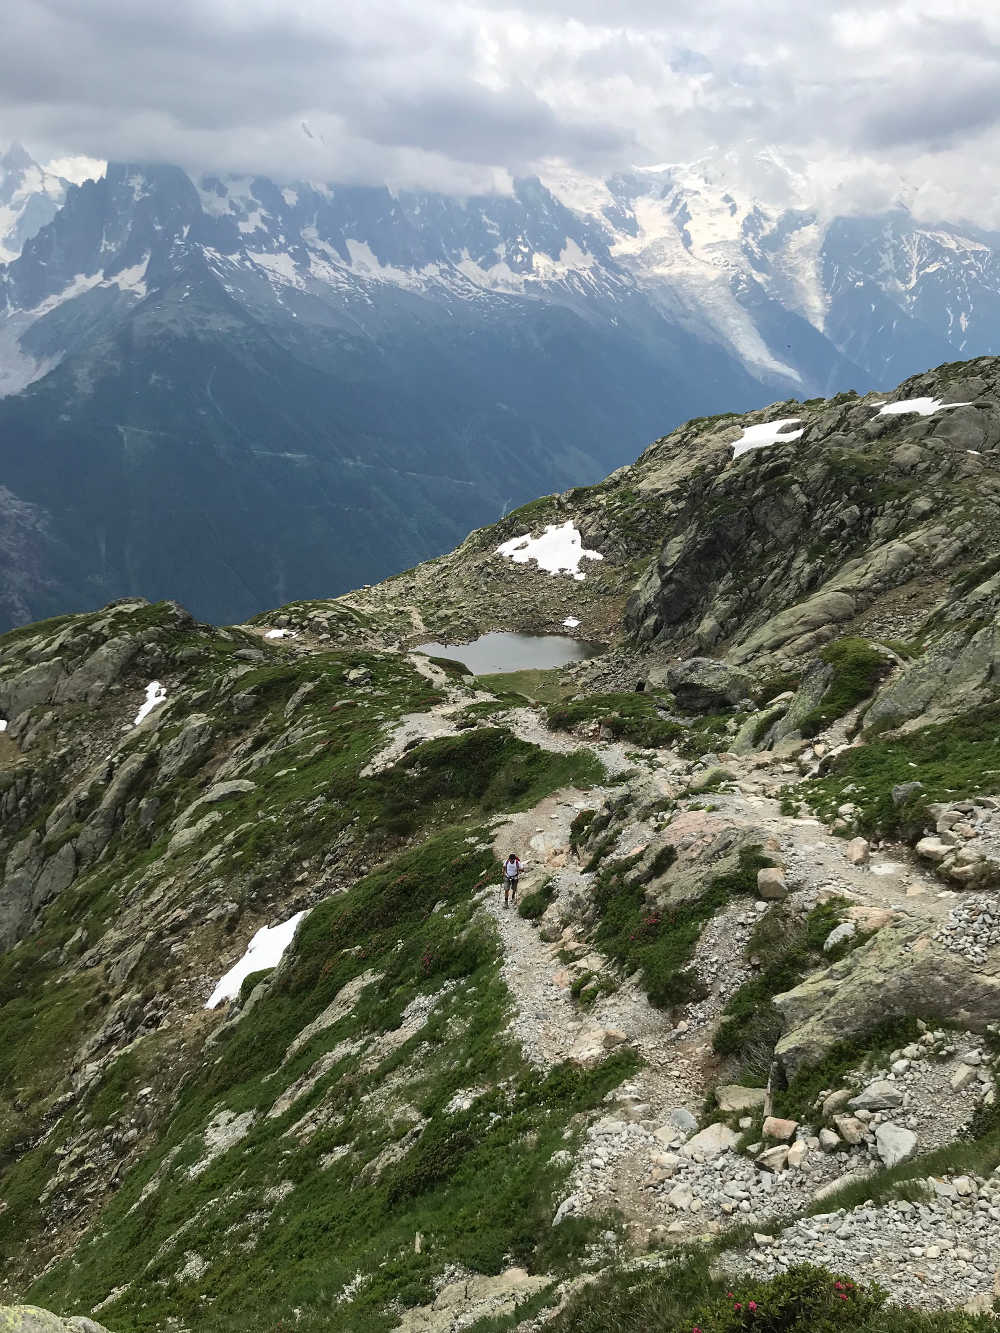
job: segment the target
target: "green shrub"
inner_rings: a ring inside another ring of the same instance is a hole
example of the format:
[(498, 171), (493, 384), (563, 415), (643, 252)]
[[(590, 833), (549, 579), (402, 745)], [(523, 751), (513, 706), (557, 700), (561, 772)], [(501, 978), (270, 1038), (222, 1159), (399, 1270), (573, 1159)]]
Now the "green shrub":
[(252, 972), (246, 976), (241, 984), (239, 996), (240, 1002), (244, 1002), (258, 984), (273, 972), (273, 967), (268, 967)]
[(520, 917), (530, 920), (534, 920), (541, 917), (555, 897), (554, 881), (550, 875), (537, 890), (525, 896), (519, 903), (518, 909)]
[(803, 1263), (772, 1278), (727, 1277), (711, 1269), (706, 1255), (696, 1253), (667, 1263), (655, 1270), (612, 1270), (576, 1294), (549, 1326), (553, 1333), (676, 1333), (833, 1333), (838, 1329), (858, 1333), (984, 1333), (995, 1326), (991, 1315), (973, 1316), (957, 1310), (924, 1312), (890, 1303), (886, 1293), (877, 1286), (856, 1283), (848, 1276)]
[[(506, 729), (484, 727), (453, 737), (443, 737), (420, 745), (406, 753), (391, 769), (369, 781), (371, 794), (378, 796), (382, 822), (427, 823), (429, 811), (437, 810), (437, 818), (456, 814), (528, 808), (554, 789), (571, 785), (586, 788), (602, 780), (604, 773), (600, 762), (590, 753), (554, 754), (520, 740)], [(356, 780), (352, 784), (352, 795), (359, 785)]]
[(889, 1017), (861, 1034), (841, 1040), (830, 1047), (821, 1061), (799, 1069), (784, 1089), (776, 1089), (774, 1098), (775, 1114), (799, 1119), (815, 1114), (814, 1103), (822, 1090), (839, 1086), (847, 1072), (896, 1048), (904, 1046), (918, 1039), (921, 1032), (916, 1017)]
[(574, 852), (587, 834), (589, 828), (597, 813), (594, 809), (586, 809), (579, 812), (572, 821), (570, 827), (570, 844)]

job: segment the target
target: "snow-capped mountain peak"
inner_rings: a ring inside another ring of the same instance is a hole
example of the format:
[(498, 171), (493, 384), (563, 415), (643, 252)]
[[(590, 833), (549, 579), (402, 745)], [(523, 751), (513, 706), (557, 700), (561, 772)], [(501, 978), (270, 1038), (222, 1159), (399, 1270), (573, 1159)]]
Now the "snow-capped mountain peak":
[(0, 263), (9, 262), (18, 257), (27, 241), (53, 218), (66, 197), (68, 182), (39, 166), (21, 144), (15, 142), (0, 159)]

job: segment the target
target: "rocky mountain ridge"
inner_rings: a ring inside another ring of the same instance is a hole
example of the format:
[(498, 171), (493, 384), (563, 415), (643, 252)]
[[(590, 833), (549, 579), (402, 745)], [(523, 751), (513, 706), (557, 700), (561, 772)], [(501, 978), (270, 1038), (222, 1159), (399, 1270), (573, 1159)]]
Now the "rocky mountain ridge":
[[(677, 1298), (671, 1333), (708, 1319), (703, 1301), (778, 1301), (799, 1282), (862, 1301), (876, 1281), (894, 1304), (830, 1327), (898, 1328), (914, 1304), (950, 1333), (988, 1326), (1000, 1239), (997, 1060), (1000, 1055), (1000, 742), (992, 656), (997, 612), (994, 496), (1000, 365), (986, 358), (917, 376), (883, 399), (851, 397), (687, 424), (599, 485), (541, 499), (424, 567), (332, 601), (289, 604), (227, 629), (198, 622), (176, 604), (133, 600), (23, 628), (0, 637), (0, 1035), (0, 1235), (4, 1294), (115, 1329), (419, 1329), (608, 1327), (608, 1309), (633, 1310), (633, 1329)], [(415, 647), (501, 628), (600, 637), (607, 651), (560, 669), (476, 677)], [(504, 910), (498, 868), (512, 846), (526, 862), (518, 907)], [(304, 915), (277, 960), (261, 932)], [(245, 955), (244, 978), (215, 1009), (204, 1007)]]

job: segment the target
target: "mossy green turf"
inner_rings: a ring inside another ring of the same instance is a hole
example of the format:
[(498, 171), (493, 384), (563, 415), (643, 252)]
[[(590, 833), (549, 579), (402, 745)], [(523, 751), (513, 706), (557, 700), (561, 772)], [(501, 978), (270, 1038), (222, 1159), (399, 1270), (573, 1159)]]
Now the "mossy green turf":
[[(918, 834), (926, 821), (926, 803), (962, 799), (1000, 790), (1000, 704), (990, 704), (967, 712), (941, 724), (924, 727), (894, 738), (871, 737), (864, 745), (847, 750), (835, 760), (828, 776), (798, 784), (790, 791), (826, 817), (832, 817), (839, 805), (849, 800), (859, 807), (859, 824), (864, 832)], [(923, 783), (923, 791), (902, 806), (895, 806), (891, 795), (893, 786), (915, 781)]]
[[(474, 894), (496, 872), (486, 834), (465, 828), (440, 834), (312, 911), (262, 999), (209, 1051), (200, 1075), (189, 1081), (154, 1152), (134, 1170), (75, 1256), (39, 1279), (30, 1299), (66, 1311), (86, 1311), (114, 1287), (133, 1286), (102, 1314), (119, 1333), (160, 1328), (168, 1315), (210, 1330), (268, 1331), (298, 1308), (297, 1329), (390, 1329), (397, 1320), (386, 1306), (432, 1300), (431, 1278), (450, 1262), (493, 1274), (512, 1261), (536, 1270), (559, 1270), (591, 1235), (591, 1224), (550, 1227), (564, 1168), (550, 1163), (576, 1113), (592, 1107), (634, 1067), (634, 1055), (617, 1055), (591, 1071), (564, 1064), (545, 1074), (527, 1065), (505, 1031), (510, 999), (499, 978), (497, 938), (476, 909)], [(204, 1152), (204, 1127), (221, 1109), (257, 1115), (250, 1134), (194, 1177), (189, 1170)], [(291, 1041), (349, 982), (370, 968), (376, 974), (349, 1011), (281, 1064)], [(400, 1026), (404, 1009), (422, 994), (439, 998), (428, 1018), (383, 1058), (364, 1058), (376, 1039)], [(344, 1052), (310, 1090), (279, 1117), (266, 1117), (276, 1098), (334, 1048)], [(399, 1116), (417, 1111), (424, 1130), (398, 1159), (387, 1157), (380, 1173), (371, 1164), (400, 1138)], [(327, 1116), (311, 1139), (291, 1133), (292, 1127), (322, 1102)], [(456, 1091), (484, 1089), (468, 1110), (445, 1111)], [(209, 1265), (197, 1279), (176, 1277), (190, 1252)], [(261, 1202), (283, 1180), (295, 1188), (271, 1209)], [(337, 1299), (358, 1272), (367, 1276), (354, 1299)], [(143, 1189), (160, 1171), (160, 1183), (143, 1199)], [(425, 1238), (422, 1254), (413, 1249), (417, 1231)]]
[(671, 1259), (655, 1269), (614, 1270), (576, 1294), (550, 1325), (552, 1333), (678, 1333), (833, 1333), (836, 1329), (858, 1333), (979, 1333), (996, 1326), (991, 1315), (972, 1316), (956, 1310), (927, 1313), (891, 1303), (879, 1287), (853, 1283), (851, 1278), (809, 1265), (799, 1265), (773, 1278), (728, 1277), (713, 1270), (705, 1254)]
[(891, 664), (888, 658), (863, 639), (845, 638), (828, 645), (820, 652), (820, 659), (833, 668), (832, 678), (817, 706), (808, 713), (799, 725), (802, 735), (808, 737), (814, 736), (870, 696), (878, 683), (889, 671)]

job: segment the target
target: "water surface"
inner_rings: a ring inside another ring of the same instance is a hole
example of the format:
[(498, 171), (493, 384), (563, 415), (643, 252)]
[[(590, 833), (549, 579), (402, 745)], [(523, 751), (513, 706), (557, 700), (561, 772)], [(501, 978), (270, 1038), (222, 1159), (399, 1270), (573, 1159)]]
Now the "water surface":
[(557, 635), (536, 635), (511, 632), (490, 632), (467, 644), (449, 645), (436, 642), (429, 642), (418, 645), (415, 651), (463, 662), (474, 675), (512, 672), (527, 669), (551, 669), (598, 655), (605, 650), (606, 644)]

